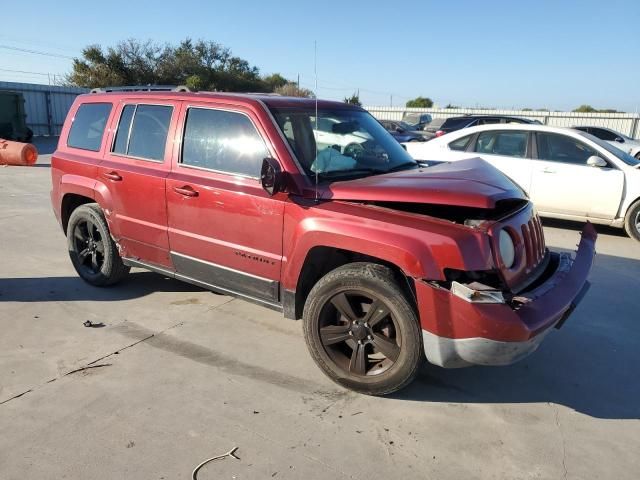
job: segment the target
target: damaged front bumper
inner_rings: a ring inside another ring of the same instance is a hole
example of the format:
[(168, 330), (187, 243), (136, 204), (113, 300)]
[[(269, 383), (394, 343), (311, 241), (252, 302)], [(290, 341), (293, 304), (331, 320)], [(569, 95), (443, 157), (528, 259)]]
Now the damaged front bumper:
[(475, 365), (505, 365), (513, 363), (527, 356), (536, 350), (548, 332), (555, 326), (559, 329), (589, 288), (587, 278), (593, 262), (597, 234), (592, 224), (587, 224), (582, 231), (582, 237), (575, 257), (562, 253), (552, 253), (552, 260), (541, 277), (545, 280), (529, 291), (521, 293), (509, 302), (471, 302), (458, 292), (454, 295), (450, 290), (436, 287), (426, 282), (416, 282), (416, 291), (420, 315), (425, 353), (429, 362), (447, 368), (454, 368)]

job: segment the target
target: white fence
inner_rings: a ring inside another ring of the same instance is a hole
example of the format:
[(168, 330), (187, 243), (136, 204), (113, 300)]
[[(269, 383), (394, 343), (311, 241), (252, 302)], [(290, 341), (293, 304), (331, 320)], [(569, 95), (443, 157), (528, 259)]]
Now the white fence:
[(627, 113), (584, 113), (517, 110), (471, 109), (438, 109), (434, 108), (428, 109), (397, 107), (371, 106), (364, 106), (370, 113), (380, 120), (401, 120), (404, 112), (427, 113), (431, 114), (433, 118), (446, 118), (468, 114), (510, 115), (538, 120), (543, 124), (553, 126), (563, 127), (582, 126), (598, 126), (610, 128), (633, 138), (640, 139), (640, 115)]
[(0, 81), (0, 90), (5, 90), (22, 93), (25, 101), (26, 125), (37, 135), (59, 135), (68, 111), (77, 95), (88, 92), (88, 89), (73, 87), (68, 87)]

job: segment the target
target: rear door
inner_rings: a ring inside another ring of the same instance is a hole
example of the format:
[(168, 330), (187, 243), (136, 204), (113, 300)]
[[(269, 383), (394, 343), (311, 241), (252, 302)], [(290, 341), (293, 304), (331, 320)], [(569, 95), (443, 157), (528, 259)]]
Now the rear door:
[(531, 160), (530, 135), (528, 131), (508, 130), (490, 130), (480, 132), (467, 150), (474, 152), (508, 176), (527, 192), (530, 192), (533, 165)]
[(192, 103), (185, 107), (181, 150), (166, 184), (169, 234), (172, 260), (179, 275), (271, 305), (279, 303), (279, 285), (282, 256), (282, 236), (284, 203), (287, 197), (283, 192), (271, 198), (263, 189), (259, 180), (261, 164), (265, 157), (275, 157), (258, 118), (251, 110), (239, 106), (218, 108), (206, 103)]
[(587, 159), (594, 155), (605, 157), (596, 150), (582, 141), (571, 136), (547, 132), (536, 132), (536, 158), (533, 173), (531, 198), (540, 212), (573, 216), (612, 219), (616, 216), (622, 196), (624, 183), (624, 173), (611, 164), (606, 167), (594, 167), (587, 165)]
[(171, 267), (167, 229), (167, 212), (165, 196), (165, 180), (170, 171), (173, 142), (180, 105), (180, 101), (151, 101), (147, 99), (128, 99), (119, 105), (117, 114), (118, 122), (113, 128), (108, 151), (99, 167), (99, 188), (103, 197), (110, 197), (111, 211), (106, 213), (113, 234), (122, 248), (121, 254), (126, 257), (165, 267)]

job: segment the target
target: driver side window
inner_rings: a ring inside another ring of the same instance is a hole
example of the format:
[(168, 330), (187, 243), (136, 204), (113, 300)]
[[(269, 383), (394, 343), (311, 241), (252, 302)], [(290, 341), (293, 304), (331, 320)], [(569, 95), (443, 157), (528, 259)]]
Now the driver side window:
[(597, 152), (578, 140), (568, 136), (554, 133), (547, 133), (537, 132), (537, 139), (538, 159), (580, 165), (586, 165), (587, 160), (590, 156), (597, 155)]

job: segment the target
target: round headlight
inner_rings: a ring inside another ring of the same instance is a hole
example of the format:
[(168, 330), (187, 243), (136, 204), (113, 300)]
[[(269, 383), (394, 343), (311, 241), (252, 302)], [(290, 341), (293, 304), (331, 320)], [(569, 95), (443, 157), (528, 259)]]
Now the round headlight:
[(506, 268), (511, 268), (515, 261), (515, 248), (514, 243), (510, 234), (506, 230), (502, 229), (499, 235), (499, 251), (502, 261)]

